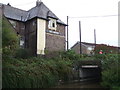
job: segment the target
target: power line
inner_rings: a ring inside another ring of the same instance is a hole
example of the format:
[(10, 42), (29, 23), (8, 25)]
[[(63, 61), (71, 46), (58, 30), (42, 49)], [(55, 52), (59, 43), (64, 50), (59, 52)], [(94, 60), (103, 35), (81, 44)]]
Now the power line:
[(87, 16), (75, 17), (68, 17), (71, 18), (96, 18), (105, 17), (109, 17), (120, 16), (120, 15), (104, 15), (100, 16)]
[(23, 6), (35, 3), (33, 2), (28, 2), (30, 3), (19, 4), (13, 5), (16, 6)]

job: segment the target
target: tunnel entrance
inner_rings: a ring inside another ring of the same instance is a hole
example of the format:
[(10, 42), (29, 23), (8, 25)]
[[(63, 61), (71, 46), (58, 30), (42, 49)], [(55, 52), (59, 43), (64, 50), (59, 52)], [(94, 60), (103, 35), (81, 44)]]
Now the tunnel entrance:
[(61, 79), (59, 83), (73, 83), (86, 81), (85, 82), (91, 81), (89, 82), (93, 81), (92, 82), (96, 81), (94, 82), (100, 82), (101, 80), (101, 62), (97, 60), (83, 60), (85, 61), (80, 61), (75, 64), (74, 64), (72, 73), (71, 73), (67, 76), (69, 77), (64, 79), (68, 79), (66, 81), (64, 80), (62, 81)]
[(80, 61), (79, 64), (79, 75), (80, 81), (101, 81), (101, 62), (96, 60), (89, 60), (85, 61)]

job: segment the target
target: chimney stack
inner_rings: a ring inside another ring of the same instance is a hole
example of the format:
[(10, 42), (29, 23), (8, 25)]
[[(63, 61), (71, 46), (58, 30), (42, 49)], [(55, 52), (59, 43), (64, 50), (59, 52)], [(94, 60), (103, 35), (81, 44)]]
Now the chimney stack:
[(11, 6), (9, 2), (7, 5), (10, 6)]
[(41, 0), (37, 0), (36, 2), (36, 6), (39, 6), (41, 2)]

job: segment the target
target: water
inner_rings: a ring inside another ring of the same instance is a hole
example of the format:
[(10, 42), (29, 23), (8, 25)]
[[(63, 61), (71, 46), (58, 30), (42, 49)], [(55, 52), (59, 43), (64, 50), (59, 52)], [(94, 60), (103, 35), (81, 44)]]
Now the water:
[(55, 88), (82, 88), (80, 89), (88, 88), (88, 90), (94, 90), (92, 89), (97, 90), (99, 90), (97, 89), (102, 90), (110, 90), (107, 88), (105, 88), (100, 85), (100, 82), (92, 82), (86, 81), (88, 82), (79, 82), (66, 84), (56, 86)]

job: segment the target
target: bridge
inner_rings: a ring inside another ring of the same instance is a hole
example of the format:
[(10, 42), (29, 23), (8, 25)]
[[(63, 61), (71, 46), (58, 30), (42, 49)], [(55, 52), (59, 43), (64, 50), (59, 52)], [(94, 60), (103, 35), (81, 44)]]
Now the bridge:
[(91, 80), (101, 80), (101, 62), (97, 60), (89, 60), (87, 61), (80, 61), (79, 69), (79, 73), (80, 81)]
[(73, 68), (73, 74), (70, 74), (70, 81), (61, 83), (62, 84), (57, 87), (60, 88), (80, 88), (82, 90), (85, 88), (86, 90), (87, 88), (91, 90), (95, 89), (104, 90), (109, 90), (109, 88), (105, 88), (101, 86), (99, 82), (101, 81), (101, 70), (102, 64), (101, 66), (101, 61), (97, 60), (86, 60), (77, 62), (76, 63)]
[(76, 67), (77, 65), (77, 69), (73, 71), (76, 72), (74, 74), (75, 78), (73, 78), (77, 80), (78, 79), (80, 81), (96, 80), (101, 80), (101, 61), (97, 60), (83, 60), (85, 61), (81, 61), (77, 62)]

